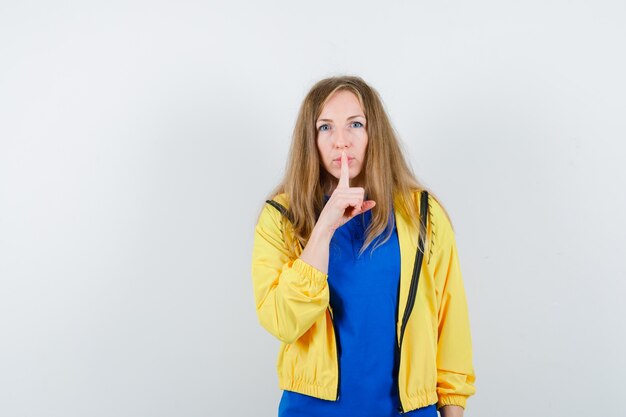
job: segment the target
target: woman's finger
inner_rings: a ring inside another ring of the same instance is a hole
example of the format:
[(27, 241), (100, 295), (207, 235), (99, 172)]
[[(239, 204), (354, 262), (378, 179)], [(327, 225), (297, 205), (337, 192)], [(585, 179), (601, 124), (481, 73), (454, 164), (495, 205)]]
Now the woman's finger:
[(349, 188), (349, 168), (347, 154), (346, 156), (345, 150), (342, 151), (341, 162), (341, 171), (338, 186), (342, 188)]

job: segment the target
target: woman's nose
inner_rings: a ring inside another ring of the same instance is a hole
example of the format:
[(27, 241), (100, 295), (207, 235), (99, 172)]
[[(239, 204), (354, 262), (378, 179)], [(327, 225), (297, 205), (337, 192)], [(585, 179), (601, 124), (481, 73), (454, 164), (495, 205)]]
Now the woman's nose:
[(346, 133), (345, 133), (339, 129), (340, 130), (337, 130), (334, 136), (334, 140), (336, 148), (337, 147), (344, 147), (348, 145), (349, 144), (349, 140)]

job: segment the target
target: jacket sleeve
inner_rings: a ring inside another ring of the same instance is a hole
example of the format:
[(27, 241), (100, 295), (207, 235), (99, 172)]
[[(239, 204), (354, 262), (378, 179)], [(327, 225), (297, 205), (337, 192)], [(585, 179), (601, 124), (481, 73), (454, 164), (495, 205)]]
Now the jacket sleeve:
[(433, 206), (435, 217), (434, 221), (436, 234), (433, 238), (435, 251), (434, 260), (436, 288), (438, 307), (437, 377), (438, 409), (446, 405), (457, 405), (465, 408), (467, 398), (475, 393), (475, 374), (472, 362), (472, 347), (467, 302), (461, 273), (454, 232), (447, 216), (436, 202)]
[(281, 213), (267, 203), (262, 211), (255, 229), (252, 258), (252, 277), (257, 316), (261, 325), (269, 332), (281, 341), (287, 343), (292, 343), (305, 333), (325, 311), (329, 304), (329, 289), (327, 281), (327, 275), (299, 258), (290, 258), (283, 237), (281, 223)]

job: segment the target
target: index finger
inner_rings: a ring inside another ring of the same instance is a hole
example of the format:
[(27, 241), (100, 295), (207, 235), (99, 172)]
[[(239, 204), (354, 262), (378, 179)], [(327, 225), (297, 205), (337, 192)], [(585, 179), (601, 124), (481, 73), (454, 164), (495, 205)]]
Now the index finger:
[(341, 171), (338, 186), (346, 188), (349, 188), (349, 170), (348, 159), (346, 154), (344, 149), (344, 151), (342, 151), (341, 162)]

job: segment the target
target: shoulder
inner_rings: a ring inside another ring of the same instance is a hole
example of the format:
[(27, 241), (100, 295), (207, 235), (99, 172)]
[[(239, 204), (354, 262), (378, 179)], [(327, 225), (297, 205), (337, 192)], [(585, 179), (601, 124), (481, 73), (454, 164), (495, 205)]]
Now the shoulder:
[(454, 229), (449, 215), (441, 200), (431, 192), (427, 190), (414, 190), (413, 193), (414, 198), (420, 206), (421, 203), (423, 192), (428, 191), (428, 225), (432, 239), (432, 250), (436, 253), (440, 249), (449, 245), (454, 242)]
[(439, 224), (444, 225), (451, 228), (451, 221), (447, 212), (439, 198), (433, 195), (434, 194), (429, 194), (429, 200), (428, 198), (429, 207), (429, 211), (433, 219), (438, 221)]
[(283, 192), (274, 196), (272, 199), (273, 200), (279, 203), (285, 207), (285, 208), (289, 208), (289, 200), (287, 194)]
[(430, 194), (429, 199), (430, 223), (433, 233), (433, 251), (436, 252), (449, 247), (455, 245), (455, 234), (451, 219), (446, 209), (439, 198), (438, 198)]
[(271, 198), (270, 198), (263, 202), (263, 207), (259, 216), (258, 223), (259, 226), (266, 228), (270, 227), (274, 229), (281, 229), (282, 217), (281, 209), (267, 201), (272, 201), (281, 205), (287, 210), (289, 206), (289, 201), (286, 193), (280, 193)]

